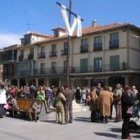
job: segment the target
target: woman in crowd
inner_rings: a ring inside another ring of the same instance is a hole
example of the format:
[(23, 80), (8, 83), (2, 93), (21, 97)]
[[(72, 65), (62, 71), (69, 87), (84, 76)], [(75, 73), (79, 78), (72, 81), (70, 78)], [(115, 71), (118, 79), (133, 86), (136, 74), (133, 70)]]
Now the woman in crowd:
[(99, 114), (97, 106), (98, 104), (98, 96), (96, 92), (96, 87), (92, 87), (90, 93), (90, 104), (89, 102), (91, 113), (91, 122), (96, 122), (98, 120)]
[(110, 109), (112, 109), (110, 107), (113, 101), (113, 96), (112, 92), (110, 92), (108, 87), (106, 86), (102, 89), (104, 90), (101, 90), (99, 98), (99, 110), (101, 118), (101, 122), (106, 123), (108, 123), (108, 118), (110, 115), (110, 111), (111, 113)]
[(64, 103), (66, 100), (65, 95), (64, 97), (63, 90), (60, 88), (59, 87), (56, 93), (55, 101), (56, 113), (56, 122), (61, 124), (65, 124), (65, 116)]
[(45, 101), (45, 91), (44, 91), (42, 86), (39, 86), (38, 89), (36, 99), (38, 100)]

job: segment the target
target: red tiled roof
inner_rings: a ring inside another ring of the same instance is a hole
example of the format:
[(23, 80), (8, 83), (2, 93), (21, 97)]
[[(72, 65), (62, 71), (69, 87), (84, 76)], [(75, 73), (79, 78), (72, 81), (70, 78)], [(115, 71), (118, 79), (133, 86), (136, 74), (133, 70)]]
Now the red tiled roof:
[(45, 35), (40, 33), (34, 32), (30, 32), (25, 34), (26, 35), (31, 35), (40, 36), (48, 38), (51, 36), (49, 35)]
[[(87, 27), (82, 29), (82, 34), (85, 35), (94, 33), (103, 32), (119, 28), (121, 29), (121, 28), (123, 29), (125, 27), (131, 27), (135, 29), (139, 30), (140, 33), (140, 28), (135, 26), (135, 25), (127, 23), (112, 23), (114, 24), (104, 25), (99, 25)], [(57, 40), (66, 39), (67, 37), (67, 35), (59, 36), (60, 37), (55, 37), (52, 35), (48, 36), (47, 37), (44, 41), (40, 41), (32, 44), (30, 45), (42, 44), (40, 43), (45, 43)], [(74, 33), (73, 37), (76, 37), (76, 34)], [(37, 34), (36, 32), (35, 34)]]
[(112, 23), (114, 24), (104, 25), (100, 25), (88, 27), (87, 28), (83, 28), (82, 32), (83, 30), (83, 34), (88, 34), (97, 32), (106, 31), (114, 29), (119, 28), (130, 25), (132, 24), (124, 23)]

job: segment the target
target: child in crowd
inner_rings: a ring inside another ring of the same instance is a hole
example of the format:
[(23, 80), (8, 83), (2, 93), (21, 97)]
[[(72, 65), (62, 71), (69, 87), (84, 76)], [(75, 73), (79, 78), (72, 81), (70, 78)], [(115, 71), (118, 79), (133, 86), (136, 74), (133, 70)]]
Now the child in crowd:
[(37, 121), (39, 119), (38, 115), (39, 115), (41, 108), (41, 101), (39, 100), (35, 100), (32, 106), (29, 110), (29, 117), (30, 121), (34, 121), (32, 120)]

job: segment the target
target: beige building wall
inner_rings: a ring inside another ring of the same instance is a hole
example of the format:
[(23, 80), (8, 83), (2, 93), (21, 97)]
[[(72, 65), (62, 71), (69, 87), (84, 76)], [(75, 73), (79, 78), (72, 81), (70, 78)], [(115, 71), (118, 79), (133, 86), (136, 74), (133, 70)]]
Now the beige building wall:
[[(88, 58), (88, 66), (92, 66), (94, 65), (93, 62), (94, 58), (98, 57), (102, 57), (103, 66), (104, 65), (109, 65), (110, 61), (110, 57), (115, 55), (119, 55), (120, 57), (120, 64), (125, 63), (127, 64), (128, 62), (127, 50), (129, 46), (129, 63), (130, 67), (136, 69), (140, 69), (140, 63), (139, 63), (135, 60), (140, 60), (140, 39), (136, 37), (139, 35), (134, 32), (130, 31), (128, 32), (129, 34), (129, 42), (127, 42), (127, 31), (117, 30), (113, 30), (115, 31), (105, 32), (101, 32), (96, 34), (86, 35), (82, 37), (76, 38), (72, 38), (70, 44), (70, 66), (79, 67), (80, 67), (80, 59)], [(28, 59), (28, 55), (30, 52), (30, 47), (33, 47), (34, 49), (34, 60), (38, 60), (36, 62), (36, 68), (39, 69), (40, 67), (40, 63), (45, 63), (45, 68), (51, 68), (51, 66), (52, 62), (56, 62), (57, 67), (59, 68), (63, 68), (64, 64), (64, 60), (67, 60), (67, 57), (61, 55), (61, 52), (64, 48), (64, 42), (68, 41), (66, 40), (68, 39), (64, 39), (62, 40), (57, 40), (53, 42), (48, 42), (44, 44), (41, 44), (41, 46), (45, 46), (45, 50), (46, 58), (44, 59), (39, 59), (38, 56), (39, 50), (39, 46), (37, 45), (22, 48), (24, 51), (24, 60), (26, 60)], [(115, 49), (111, 50), (109, 49), (110, 33), (115, 33), (113, 32), (118, 32), (119, 34), (119, 49)], [(102, 47), (103, 47), (102, 51), (93, 51), (94, 37), (96, 37), (97, 36), (102, 36)], [(88, 53), (80, 53), (81, 41), (81, 39), (88, 39), (88, 43), (89, 47)], [(52, 50), (52, 45), (55, 44), (56, 44), (57, 57), (49, 57), (49, 54)], [(18, 57), (20, 54), (21, 47), (18, 52)]]
[(135, 69), (133, 70), (137, 70), (140, 69), (140, 37), (134, 32), (130, 31), (129, 34), (129, 49), (130, 47), (129, 52), (129, 62), (130, 68)]
[[(80, 67), (80, 59), (87, 58), (88, 58), (89, 66), (93, 66), (93, 59), (97, 57), (102, 57), (103, 61), (103, 64), (108, 64), (109, 66), (110, 60), (110, 56), (117, 55), (121, 56), (120, 57), (120, 64), (125, 63), (127, 63), (127, 33), (122, 31), (123, 30), (116, 30), (118, 31), (114, 31), (105, 33), (100, 33), (93, 35), (86, 36), (79, 38), (74, 39), (74, 43), (73, 49), (74, 47), (73, 56), (73, 66)], [(115, 33), (113, 32), (118, 32), (119, 34), (119, 49), (114, 49), (110, 50), (109, 48), (110, 34), (111, 33)], [(102, 47), (103, 47), (102, 51), (94, 51), (93, 48), (94, 41), (94, 37), (96, 37), (97, 36), (102, 36)], [(88, 39), (89, 48), (89, 52), (87, 53), (80, 53), (81, 39)]]

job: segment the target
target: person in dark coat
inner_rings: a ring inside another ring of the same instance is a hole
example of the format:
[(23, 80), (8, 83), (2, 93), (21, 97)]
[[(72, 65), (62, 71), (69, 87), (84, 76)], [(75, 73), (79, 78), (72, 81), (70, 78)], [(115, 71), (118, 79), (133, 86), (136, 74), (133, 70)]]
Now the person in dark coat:
[(126, 86), (121, 98), (122, 108), (122, 116), (123, 120), (122, 129), (122, 139), (130, 139), (130, 136), (129, 123), (131, 115), (131, 114), (128, 113), (128, 109), (134, 105), (135, 100), (133, 94), (132, 96), (131, 88), (128, 86)]
[(81, 99), (81, 94), (80, 89), (81, 88), (77, 87), (75, 94), (76, 103), (80, 103)]
[(64, 90), (63, 92), (66, 99), (65, 104), (64, 102), (65, 114), (65, 123), (67, 124), (68, 123), (72, 123), (73, 119), (73, 109), (72, 102), (74, 99), (74, 93), (67, 85), (66, 87), (65, 85)]

